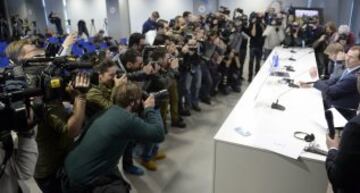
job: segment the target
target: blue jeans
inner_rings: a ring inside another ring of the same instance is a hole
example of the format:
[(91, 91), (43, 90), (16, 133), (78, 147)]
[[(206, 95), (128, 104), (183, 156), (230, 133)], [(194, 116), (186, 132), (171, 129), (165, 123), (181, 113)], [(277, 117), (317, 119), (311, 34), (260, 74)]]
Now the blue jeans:
[(159, 149), (159, 144), (153, 143), (145, 143), (143, 146), (143, 152), (141, 157), (143, 161), (150, 161), (157, 153)]
[(181, 82), (181, 88), (182, 96), (185, 97), (185, 103), (184, 105), (188, 108), (192, 106), (190, 105), (198, 105), (199, 101), (199, 94), (201, 86), (202, 76), (201, 66), (199, 65), (194, 65), (191, 71), (187, 71), (181, 72), (180, 80)]

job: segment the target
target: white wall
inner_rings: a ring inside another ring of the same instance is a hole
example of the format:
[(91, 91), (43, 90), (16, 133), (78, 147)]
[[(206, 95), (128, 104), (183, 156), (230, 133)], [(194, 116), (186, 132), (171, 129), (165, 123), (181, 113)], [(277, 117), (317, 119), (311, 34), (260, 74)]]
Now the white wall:
[(245, 14), (249, 15), (250, 13), (254, 11), (257, 12), (264, 12), (268, 7), (273, 0), (219, 0), (219, 6), (223, 6), (228, 7), (231, 11), (235, 9), (235, 8), (239, 8), (243, 9)]
[(183, 11), (193, 11), (193, 0), (128, 0), (129, 5), (130, 25), (131, 33), (136, 32), (141, 32), (143, 23), (146, 21), (153, 11), (157, 10), (160, 14), (160, 18), (168, 20), (171, 19), (178, 15), (182, 15)]
[(82, 19), (86, 22), (89, 33), (92, 33), (90, 32), (91, 26), (91, 19), (95, 19), (95, 26), (97, 31), (103, 28), (104, 18), (106, 18), (106, 1), (104, 0), (67, 0), (67, 8), (68, 18), (71, 19), (71, 30), (73, 31), (77, 30), (77, 25), (78, 21)]

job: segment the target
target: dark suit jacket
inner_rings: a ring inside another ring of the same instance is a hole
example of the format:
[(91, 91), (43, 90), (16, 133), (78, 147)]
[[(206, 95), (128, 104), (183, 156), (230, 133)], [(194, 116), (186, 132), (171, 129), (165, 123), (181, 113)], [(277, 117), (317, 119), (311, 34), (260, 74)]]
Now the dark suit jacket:
[(344, 78), (340, 80), (341, 76), (332, 78), (327, 80), (318, 80), (313, 86), (322, 92), (324, 101), (326, 106), (330, 106), (333, 105), (343, 116), (349, 120), (355, 116), (356, 111), (352, 110), (346, 110), (349, 109), (357, 109), (360, 101), (360, 96), (357, 90), (357, 79), (356, 75), (360, 70), (360, 69), (357, 69), (352, 72), (344, 77)]
[(360, 193), (360, 116), (359, 114), (347, 123), (343, 131), (339, 148), (339, 150), (332, 149), (328, 153), (326, 161), (326, 168), (329, 180), (332, 184), (335, 193)]

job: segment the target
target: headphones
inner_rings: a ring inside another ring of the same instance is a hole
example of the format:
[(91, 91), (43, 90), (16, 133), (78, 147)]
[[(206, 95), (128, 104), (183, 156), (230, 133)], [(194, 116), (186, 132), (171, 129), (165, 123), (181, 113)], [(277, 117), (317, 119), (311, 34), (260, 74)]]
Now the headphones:
[(294, 133), (294, 137), (300, 140), (302, 140), (308, 142), (313, 142), (315, 139), (315, 135), (313, 133), (309, 134), (305, 132), (297, 131), (295, 132)]

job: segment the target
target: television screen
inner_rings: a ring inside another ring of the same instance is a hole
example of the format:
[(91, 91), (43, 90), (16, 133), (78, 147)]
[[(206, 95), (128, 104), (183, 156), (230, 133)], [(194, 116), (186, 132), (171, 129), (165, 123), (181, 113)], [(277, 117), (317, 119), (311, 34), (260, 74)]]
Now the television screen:
[(317, 16), (319, 17), (320, 16), (319, 11), (320, 10), (311, 10), (299, 9), (295, 9), (295, 16), (298, 18), (300, 18), (304, 16), (310, 17)]

